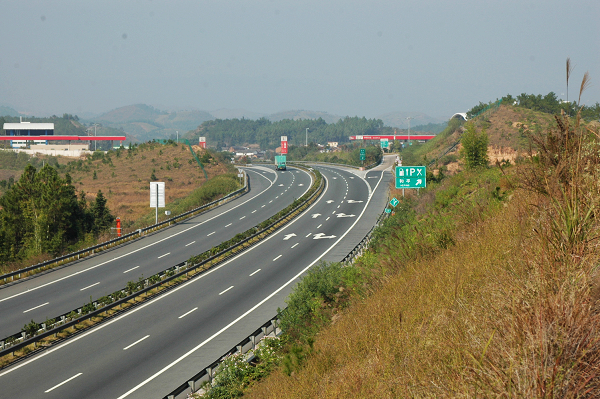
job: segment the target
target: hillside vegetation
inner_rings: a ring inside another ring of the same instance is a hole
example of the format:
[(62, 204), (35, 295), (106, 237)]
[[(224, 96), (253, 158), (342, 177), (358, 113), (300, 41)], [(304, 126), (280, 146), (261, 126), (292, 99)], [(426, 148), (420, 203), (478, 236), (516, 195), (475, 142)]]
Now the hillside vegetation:
[[(350, 268), (327, 263), (312, 269), (288, 298), (288, 307), (281, 315), (284, 334), (282, 355), (263, 354), (266, 365), (261, 370), (280, 365), (261, 382), (250, 386), (243, 374), (227, 373), (217, 381), (217, 386), (229, 386), (230, 393), (259, 398), (315, 398), (464, 397), (600, 397), (600, 277), (597, 265), (600, 257), (595, 241), (599, 233), (600, 132), (580, 124), (578, 119), (558, 116), (548, 129), (530, 135), (534, 149), (513, 166), (470, 169), (432, 183), (418, 194), (410, 191), (395, 209), (395, 213), (376, 232), (371, 249)], [(401, 199), (401, 193), (392, 188), (392, 194)]]
[(155, 223), (155, 211), (149, 207), (149, 181), (164, 181), (166, 188), (166, 208), (159, 209), (159, 221), (168, 217), (163, 212), (168, 209), (174, 215), (187, 211), (225, 195), (241, 187), (236, 170), (225, 155), (211, 152), (198, 147), (194, 148), (207, 173), (206, 177), (187, 146), (173, 142), (165, 144), (150, 142), (104, 153), (99, 151), (86, 158), (71, 160), (61, 157), (32, 157), (23, 153), (0, 152), (0, 171), (11, 175), (7, 180), (0, 180), (0, 239), (0, 272), (14, 270), (73, 250), (115, 237), (115, 217), (121, 217), (123, 234)]
[(165, 145), (154, 142), (133, 145), (128, 149), (122, 148), (105, 153), (97, 152), (84, 160), (70, 161), (61, 171), (70, 174), (73, 182), (79, 191), (83, 191), (89, 197), (93, 199), (98, 190), (102, 190), (107, 199), (107, 205), (122, 221), (125, 229), (148, 225), (154, 223), (154, 210), (149, 209), (149, 181), (164, 181), (166, 188), (166, 208), (160, 210), (159, 217), (164, 218), (164, 210), (175, 211), (179, 201), (189, 195), (210, 180), (225, 174), (224, 180), (232, 182), (226, 184), (232, 191), (238, 186), (237, 175), (231, 176), (235, 171), (228, 159), (196, 147), (208, 176), (207, 180), (186, 144), (172, 142)]

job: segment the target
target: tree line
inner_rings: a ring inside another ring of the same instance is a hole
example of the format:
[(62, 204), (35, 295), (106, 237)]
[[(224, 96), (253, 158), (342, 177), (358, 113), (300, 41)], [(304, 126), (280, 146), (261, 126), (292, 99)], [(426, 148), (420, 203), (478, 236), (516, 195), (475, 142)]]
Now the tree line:
[[(577, 102), (562, 102), (553, 91), (543, 96), (539, 94), (537, 95), (523, 93), (515, 97), (509, 94), (501, 98), (504, 105), (515, 105), (536, 111), (552, 114), (560, 114), (563, 109), (567, 115), (575, 115), (581, 109), (581, 118), (587, 121), (596, 120), (600, 119), (600, 103), (596, 102), (594, 105), (588, 106), (584, 105), (580, 106)], [(467, 112), (467, 116), (470, 118), (493, 103), (486, 104), (481, 102), (472, 108)]]
[(95, 237), (112, 225), (114, 218), (106, 204), (106, 200), (101, 191), (98, 192), (95, 200), (88, 204), (85, 192), (81, 191), (78, 196), (68, 174), (62, 179), (51, 165), (46, 165), (39, 170), (28, 164), (18, 181), (12, 185), (0, 199), (0, 263), (24, 259), (42, 254), (58, 255), (70, 245), (82, 240), (91, 235)]
[[(206, 138), (210, 145), (215, 145), (219, 148), (224, 147), (242, 145), (249, 143), (258, 143), (263, 150), (272, 149), (280, 146), (280, 136), (287, 136), (290, 145), (304, 145), (305, 141), (325, 144), (329, 141), (342, 142), (349, 142), (349, 136), (356, 135), (368, 135), (385, 134), (389, 128), (385, 128), (381, 120), (355, 117), (346, 117), (335, 123), (328, 124), (321, 118), (317, 119), (295, 120), (286, 119), (275, 122), (262, 118), (256, 120), (244, 119), (219, 119), (203, 122), (195, 132), (188, 133), (188, 137), (195, 142), (202, 136)], [(308, 141), (306, 131), (308, 127)]]

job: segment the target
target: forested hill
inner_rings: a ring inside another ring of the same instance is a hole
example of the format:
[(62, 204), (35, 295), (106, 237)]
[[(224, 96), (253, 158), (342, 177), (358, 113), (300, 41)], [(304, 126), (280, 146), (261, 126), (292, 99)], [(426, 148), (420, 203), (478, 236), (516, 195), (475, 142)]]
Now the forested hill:
[(358, 135), (391, 134), (393, 128), (385, 127), (380, 119), (370, 119), (355, 117), (347, 117), (335, 123), (328, 124), (321, 118), (314, 120), (293, 120), (287, 119), (276, 122), (263, 118), (257, 120), (243, 119), (230, 119), (224, 120), (220, 119), (203, 122), (195, 131), (188, 133), (185, 137), (196, 143), (199, 137), (206, 137), (209, 146), (221, 147), (251, 143), (258, 143), (262, 149), (274, 149), (280, 145), (280, 136), (287, 136), (290, 145), (304, 145), (306, 137), (308, 127), (308, 141), (324, 144), (328, 141), (349, 142), (349, 136)]

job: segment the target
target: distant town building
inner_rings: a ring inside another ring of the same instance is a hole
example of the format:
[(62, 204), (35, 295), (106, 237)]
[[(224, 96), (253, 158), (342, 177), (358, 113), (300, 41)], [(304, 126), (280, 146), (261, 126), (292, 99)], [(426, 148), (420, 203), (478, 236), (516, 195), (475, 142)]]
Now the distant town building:
[[(50, 136), (54, 135), (54, 123), (36, 123), (24, 122), (22, 121), (18, 123), (4, 123), (3, 128), (6, 132), (6, 136)], [(26, 147), (26, 140), (11, 140), (11, 148), (22, 148)], [(46, 144), (49, 142), (45, 140), (35, 140), (34, 142), (38, 144)]]

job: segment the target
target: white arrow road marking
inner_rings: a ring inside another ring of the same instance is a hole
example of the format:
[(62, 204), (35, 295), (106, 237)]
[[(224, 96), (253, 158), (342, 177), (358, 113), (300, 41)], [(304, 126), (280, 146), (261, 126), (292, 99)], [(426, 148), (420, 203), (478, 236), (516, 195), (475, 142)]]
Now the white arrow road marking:
[(343, 213), (338, 213), (337, 216), (338, 218), (347, 217), (354, 217), (357, 215), (351, 214), (352, 215), (347, 215)]
[(46, 305), (50, 303), (49, 302), (45, 302), (47, 303), (42, 304), (27, 310), (22, 313), (26, 313), (28, 312), (36, 309)]
[(81, 373), (79, 373), (75, 375), (49, 389), (44, 392), (47, 393), (48, 393), (55, 389), (72, 380), (76, 378), (81, 375), (83, 374)]
[(362, 203), (365, 201), (360, 200), (356, 201), (358, 200), (347, 200), (347, 203), (351, 203), (349, 204), (356, 203)]
[(331, 203), (336, 202), (333, 200), (327, 200), (326, 203), (330, 204)]
[(146, 336), (133, 343), (129, 345), (122, 349), (125, 350), (126, 350), (137, 344), (141, 342), (149, 337), (149, 335), (146, 335)]
[(334, 238), (337, 236), (333, 235), (328, 236), (323, 233), (319, 233), (314, 235), (313, 239), (329, 239)]
[(296, 234), (292, 233), (290, 234), (288, 234), (284, 236), (283, 240), (288, 240), (292, 237), (296, 236)]
[(314, 214), (312, 214), (312, 217), (313, 219), (318, 217), (322, 215), (318, 213)]

